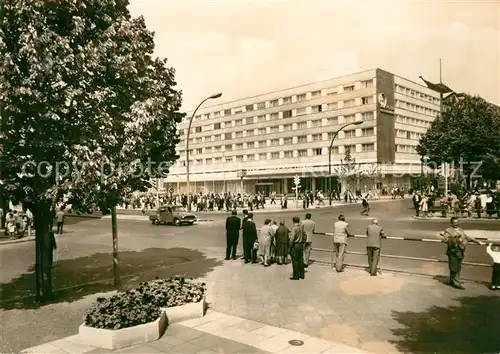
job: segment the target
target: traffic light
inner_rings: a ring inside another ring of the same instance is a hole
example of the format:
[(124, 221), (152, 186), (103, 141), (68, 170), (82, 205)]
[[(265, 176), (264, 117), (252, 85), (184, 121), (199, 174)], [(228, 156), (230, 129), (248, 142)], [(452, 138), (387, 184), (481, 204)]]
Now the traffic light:
[(294, 178), (295, 189), (297, 190), (300, 189), (300, 178), (297, 174)]

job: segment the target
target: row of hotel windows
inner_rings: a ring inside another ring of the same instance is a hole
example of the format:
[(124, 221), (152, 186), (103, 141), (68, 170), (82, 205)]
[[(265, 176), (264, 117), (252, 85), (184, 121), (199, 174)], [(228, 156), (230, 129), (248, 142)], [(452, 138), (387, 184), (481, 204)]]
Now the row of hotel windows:
[[(372, 128), (354, 129), (343, 130), (345, 131), (337, 138), (342, 139), (342, 135), (345, 139), (359, 137), (375, 135), (375, 128), (371, 127)], [(319, 133), (310, 135), (312, 141), (328, 140), (332, 138), (332, 133)], [(223, 140), (229, 140), (233, 138), (243, 138), (243, 132), (236, 132), (234, 133), (226, 133)], [(256, 141), (251, 141), (246, 143), (248, 148), (253, 148), (256, 142), (260, 146), (265, 146), (266, 140)], [(197, 143), (208, 142), (200, 137), (196, 138), (190, 139), (192, 143)], [(298, 143), (307, 142), (307, 135), (297, 137)], [(279, 139), (274, 139), (270, 141), (271, 146), (279, 146)], [(272, 127), (268, 129), (270, 134), (278, 132), (277, 127)], [(244, 137), (249, 137), (254, 136), (253, 131), (247, 131), (247, 135)], [(216, 151), (220, 151), (220, 145), (210, 147)], [(292, 137), (282, 138), (286, 145), (286, 141), (291, 141)], [(303, 129), (298, 126), (297, 130), (303, 130), (307, 128), (305, 123)], [(243, 143), (235, 144), (236, 147), (241, 146), (243, 149)], [(266, 135), (266, 131), (258, 133), (262, 135)], [(227, 148), (233, 145), (226, 145)], [(220, 141), (220, 137), (216, 140)]]
[[(194, 120), (201, 120), (213, 118), (217, 118), (223, 116), (229, 116), (232, 114), (236, 114), (280, 106), (293, 103), (294, 102), (300, 102), (324, 96), (336, 95), (345, 92), (355, 91), (358, 85), (354, 84), (350, 84), (329, 89), (314, 91), (267, 101), (260, 102), (256, 104), (251, 104), (223, 110), (201, 115), (195, 116)], [(374, 79), (363, 81), (360, 82), (359, 87), (361, 89), (374, 87)]]
[[(197, 148), (189, 151), (194, 155), (213, 152), (228, 151), (266, 147), (274, 147), (284, 145), (301, 144), (309, 142), (326, 141), (330, 141), (335, 133), (331, 132), (329, 133), (322, 133), (310, 135), (306, 135), (295, 137), (288, 137), (280, 139), (265, 140), (234, 144), (224, 145), (224, 149), (222, 149), (222, 145), (214, 146), (207, 148)], [(370, 128), (347, 130), (343, 132), (344, 134), (343, 138), (347, 139), (358, 137), (367, 137), (375, 135), (375, 128)], [(185, 149), (178, 152), (181, 154), (185, 153)], [(343, 139), (339, 135), (339, 140)]]
[[(212, 158), (199, 159), (193, 160), (195, 165), (218, 163), (226, 163), (263, 160), (287, 159), (294, 158), (328, 155), (328, 148), (314, 148), (312, 149), (303, 149), (297, 150), (279, 151), (267, 153), (253, 154), (229, 156)], [(360, 149), (359, 152), (375, 152), (375, 143), (359, 144)], [(356, 145), (344, 145), (344, 151), (349, 148), (351, 151), (356, 152)], [(332, 154), (339, 154), (339, 148), (337, 145), (332, 148)], [(178, 161), (178, 165), (185, 166), (185, 161)]]
[[(360, 105), (374, 104), (375, 100), (374, 96), (361, 97), (357, 103), (357, 99), (353, 99), (329, 103), (324, 105), (319, 105), (278, 112), (251, 117), (244, 119), (238, 119), (230, 121), (221, 122), (199, 126), (192, 127), (191, 133), (198, 133), (202, 132), (222, 129), (227, 126), (232, 127), (240, 126), (246, 124), (246, 125), (262, 123), (268, 121), (278, 119), (285, 119), (309, 114), (313, 114), (345, 108), (349, 108)], [(185, 130), (181, 130), (183, 135)]]
[(401, 100), (396, 100), (396, 107), (399, 108), (411, 111), (418, 113), (436, 117), (440, 114), (440, 111), (426, 107), (425, 107), (408, 102)]
[[(352, 123), (356, 121), (356, 116), (353, 114), (344, 116), (324, 118), (302, 122), (285, 124), (253, 129), (248, 129), (248, 130), (202, 137), (196, 137), (190, 138), (190, 143), (200, 143), (204, 142), (226, 140), (234, 138), (238, 138), (276, 133), (296, 130), (300, 130), (342, 124)], [(372, 121), (375, 119), (375, 115), (373, 111), (368, 112), (363, 112), (361, 115), (361, 120), (366, 121)], [(180, 136), (184, 135), (184, 131), (180, 129)], [(198, 130), (195, 132), (202, 132)]]
[(399, 130), (400, 129), (396, 130), (396, 137), (398, 138), (402, 138), (412, 140), (420, 140), (423, 135), (422, 133), (414, 132), (411, 131)]
[(396, 122), (408, 125), (420, 126), (425, 128), (429, 128), (431, 124), (431, 121), (405, 116), (401, 115), (396, 115)]
[(405, 95), (428, 102), (438, 105), (439, 105), (439, 99), (435, 97), (417, 91), (403, 86), (398, 84), (396, 84), (396, 92)]
[[(199, 159), (192, 160), (194, 165), (200, 165), (204, 164), (208, 165), (213, 164), (256, 161), (266, 160), (287, 159), (304, 157), (321, 156), (328, 155), (328, 148), (314, 148), (312, 149), (290, 150), (286, 151), (243, 155), (228, 156), (222, 157)], [(344, 151), (348, 148), (355, 152), (375, 152), (375, 143), (366, 143), (368, 144), (350, 145), (344, 146)], [(416, 146), (408, 145), (396, 145), (396, 151), (399, 153), (417, 154)], [(332, 154), (339, 154), (339, 147), (335, 145), (332, 149)], [(177, 163), (178, 166), (185, 166), (185, 160), (179, 160)], [(356, 149), (358, 145), (360, 149)]]

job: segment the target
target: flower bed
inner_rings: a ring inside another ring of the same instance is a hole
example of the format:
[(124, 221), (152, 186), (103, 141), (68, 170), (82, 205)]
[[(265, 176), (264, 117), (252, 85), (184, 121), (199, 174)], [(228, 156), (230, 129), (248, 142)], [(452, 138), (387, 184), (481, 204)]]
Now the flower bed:
[(187, 279), (179, 277), (165, 279), (158, 279), (140, 284), (136, 289), (114, 295), (108, 298), (98, 298), (91, 308), (84, 314), (84, 322), (79, 329), (79, 335), (84, 342), (109, 349), (117, 349), (158, 339), (163, 335), (168, 323), (176, 322), (182, 320), (204, 316), (205, 296), (206, 288), (204, 283), (197, 282), (192, 279)]

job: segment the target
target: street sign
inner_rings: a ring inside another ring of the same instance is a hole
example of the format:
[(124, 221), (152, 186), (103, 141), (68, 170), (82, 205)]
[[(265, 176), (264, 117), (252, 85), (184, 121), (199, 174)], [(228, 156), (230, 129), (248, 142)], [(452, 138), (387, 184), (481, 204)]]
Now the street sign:
[(172, 195), (174, 193), (174, 189), (171, 187), (170, 189), (169, 187), (169, 191)]

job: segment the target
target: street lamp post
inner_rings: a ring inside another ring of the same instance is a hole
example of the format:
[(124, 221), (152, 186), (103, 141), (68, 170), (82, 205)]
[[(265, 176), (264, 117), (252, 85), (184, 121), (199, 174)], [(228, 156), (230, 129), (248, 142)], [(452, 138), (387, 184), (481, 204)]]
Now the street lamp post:
[(336, 131), (331, 140), (328, 151), (328, 155), (329, 159), (328, 166), (329, 187), (330, 191), (329, 196), (329, 204), (331, 205), (332, 201), (331, 194), (331, 173), (332, 175), (331, 168), (331, 157), (333, 145), (334, 141), (338, 135), (338, 133), (347, 127), (353, 125), (359, 125), (363, 123), (363, 121), (358, 121), (356, 122), (348, 123), (344, 125), (339, 129)]
[(192, 122), (198, 109), (200, 108), (203, 103), (210, 99), (214, 99), (222, 97), (222, 93), (216, 93), (206, 98), (202, 101), (200, 103), (196, 108), (192, 114), (189, 121), (187, 134), (186, 135), (186, 171), (187, 193), (187, 205), (188, 211), (191, 211), (191, 206), (190, 185), (189, 154), (189, 141), (191, 129)]

